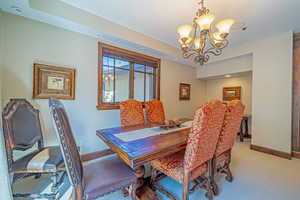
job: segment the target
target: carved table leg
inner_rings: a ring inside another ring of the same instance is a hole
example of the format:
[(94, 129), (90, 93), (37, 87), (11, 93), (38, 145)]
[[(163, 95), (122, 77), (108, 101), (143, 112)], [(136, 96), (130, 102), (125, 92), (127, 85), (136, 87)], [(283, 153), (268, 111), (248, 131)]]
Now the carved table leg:
[(137, 178), (137, 182), (136, 184), (132, 186), (132, 193), (131, 195), (134, 200), (139, 200), (142, 198), (139, 198), (137, 194), (138, 192), (142, 187), (144, 183), (144, 182), (145, 167), (141, 166), (135, 169), (135, 173)]
[(141, 166), (135, 169), (135, 173), (137, 177), (137, 182), (136, 186), (137, 186), (136, 188), (137, 190), (143, 185), (144, 181), (145, 167), (143, 166)]

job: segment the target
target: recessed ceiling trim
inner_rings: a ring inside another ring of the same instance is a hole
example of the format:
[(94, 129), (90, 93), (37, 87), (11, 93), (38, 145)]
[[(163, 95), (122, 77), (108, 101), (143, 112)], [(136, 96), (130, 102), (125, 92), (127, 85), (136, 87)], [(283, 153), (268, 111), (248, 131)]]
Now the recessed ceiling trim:
[[(179, 63), (192, 67), (197, 67), (192, 63), (187, 61), (181, 58), (175, 54), (168, 53), (143, 45), (118, 37), (99, 31), (94, 29), (89, 26), (84, 25), (65, 18), (53, 15), (33, 8), (29, 6), (33, 1), (25, 1), (28, 3), (21, 2), (23, 3), (19, 3), (20, 1), (12, 0), (13, 1), (0, 1), (0, 8), (5, 12), (31, 19), (37, 21), (45, 23), (68, 30), (90, 36), (102, 41), (113, 44), (136, 51), (147, 54), (164, 59), (170, 60)], [(13, 7), (18, 7), (23, 12), (17, 12)], [(180, 50), (172, 47), (171, 47), (175, 53)], [(62, 3), (62, 2), (55, 0), (51, 0), (51, 2), (55, 2), (54, 1)], [(155, 39), (150, 38), (154, 41)], [(94, 16), (98, 18), (98, 16)]]

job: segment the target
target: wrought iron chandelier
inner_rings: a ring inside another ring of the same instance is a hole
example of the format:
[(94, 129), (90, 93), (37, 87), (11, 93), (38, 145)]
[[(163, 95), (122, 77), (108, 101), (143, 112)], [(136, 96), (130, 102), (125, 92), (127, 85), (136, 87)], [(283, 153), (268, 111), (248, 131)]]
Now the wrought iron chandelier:
[(228, 37), (232, 25), (236, 22), (232, 19), (224, 19), (216, 23), (215, 28), (216, 26), (215, 32), (212, 27), (212, 23), (216, 17), (204, 6), (204, 0), (201, 0), (199, 3), (201, 7), (199, 8), (193, 21), (193, 25), (187, 24), (182, 25), (178, 27), (177, 32), (180, 36), (179, 40), (183, 54), (183, 58), (187, 59), (193, 56), (194, 62), (198, 63), (202, 65), (208, 61), (211, 55), (217, 56), (222, 54), (222, 50), (228, 45), (227, 35)]

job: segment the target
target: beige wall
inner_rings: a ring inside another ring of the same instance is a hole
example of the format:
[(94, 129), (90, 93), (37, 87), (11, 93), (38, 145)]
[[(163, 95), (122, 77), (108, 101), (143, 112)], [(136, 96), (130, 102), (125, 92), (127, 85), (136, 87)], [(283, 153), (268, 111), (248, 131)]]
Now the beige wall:
[(163, 42), (152, 38), (143, 34), (130, 29), (121, 25), (113, 23), (108, 20), (90, 13), (78, 8), (74, 7), (59, 0), (44, 1), (36, 0), (29, 0), (29, 5), (32, 9), (51, 16), (62, 19), (70, 21), (76, 24), (75, 27), (81, 26), (82, 27), (88, 27), (88, 29), (92, 30), (104, 35), (104, 37), (110, 37), (112, 36), (119, 40), (119, 39), (134, 42), (134, 43), (151, 49), (157, 51), (161, 52), (167, 55), (175, 58), (181, 55), (180, 49), (174, 47), (167, 44)]
[[(64, 101), (65, 106), (69, 115), (75, 137), (78, 144), (81, 148), (83, 153), (94, 151), (104, 148), (105, 146), (95, 135), (96, 129), (120, 126), (119, 114), (119, 110), (105, 111), (96, 110), (97, 98), (97, 39), (61, 29), (56, 27), (8, 14), (4, 14), (5, 40), (6, 45), (5, 52), (4, 75), (3, 80), (5, 84), (3, 88), (3, 104), (6, 104), (9, 98), (28, 98), (36, 108), (40, 109), (46, 145), (56, 144), (57, 143), (50, 119), (47, 100), (32, 100), (32, 66), (34, 62), (51, 64), (60, 66), (75, 67), (77, 72), (76, 81), (76, 101)], [(205, 82), (196, 79), (196, 69), (162, 59), (161, 68), (161, 98), (165, 105), (167, 115), (169, 118), (180, 117), (191, 117), (196, 107), (203, 103), (205, 99)], [(192, 83), (192, 101), (178, 101), (178, 87), (179, 82), (183, 82)]]
[[(0, 199), (8, 199), (6, 200), (12, 199), (11, 194), (8, 174), (7, 163), (6, 155), (5, 151), (4, 140), (2, 130), (2, 120), (0, 115), (0, 178)], [(2, 80), (3, 74), (2, 70), (4, 59), (4, 55), (3, 57), (4, 51), (4, 32), (2, 12), (0, 12), (0, 113), (2, 113), (2, 107), (1, 103), (2, 99)]]
[(252, 71), (253, 62), (252, 54), (246, 54), (248, 55), (239, 56), (235, 58), (228, 59), (221, 61), (206, 64), (204, 67), (199, 67), (197, 71), (197, 77), (200, 79), (205, 79), (215, 77), (222, 76), (225, 74), (234, 74), (247, 72)]
[(251, 114), (252, 104), (252, 75), (250, 72), (249, 74), (236, 77), (228, 78), (224, 78), (211, 80), (207, 80), (206, 85), (206, 96), (207, 100), (214, 99), (218, 99), (222, 101), (223, 91), (223, 87), (228, 87), (241, 86), (241, 100), (246, 107), (245, 109), (245, 113), (247, 114)]
[[(177, 63), (166, 60), (162, 60), (162, 66), (161, 73), (161, 98), (165, 104), (165, 108), (167, 113), (167, 117), (170, 119), (177, 118), (181, 116), (187, 116), (192, 117), (196, 108), (203, 104), (205, 100), (205, 81), (197, 80), (195, 75), (196, 71), (187, 66), (182, 65)], [(191, 89), (191, 101), (179, 101), (179, 83), (188, 83), (192, 84)]]
[(256, 44), (253, 55), (253, 99), (252, 103), (253, 123), (253, 136), (252, 143), (256, 145), (262, 146), (281, 151), (291, 153), (291, 126), (292, 122), (291, 118), (292, 108), (292, 62), (293, 40), (293, 36), (291, 32), (281, 34), (261, 41)]
[[(246, 44), (236, 47), (227, 49), (222, 56), (212, 58), (212, 60), (218, 61), (218, 66), (223, 63), (226, 67), (226, 60), (230, 59), (232, 60), (239, 59), (240, 56), (252, 54), (252, 83), (252, 123), (252, 144), (273, 149), (276, 150), (291, 153), (291, 131), (292, 91), (292, 46), (293, 36), (291, 31), (275, 35), (266, 39)], [(198, 74), (204, 72), (199, 67)], [(229, 71), (224, 71), (223, 75), (231, 72)], [(221, 61), (223, 58), (225, 61)], [(213, 63), (209, 65), (215, 65)]]

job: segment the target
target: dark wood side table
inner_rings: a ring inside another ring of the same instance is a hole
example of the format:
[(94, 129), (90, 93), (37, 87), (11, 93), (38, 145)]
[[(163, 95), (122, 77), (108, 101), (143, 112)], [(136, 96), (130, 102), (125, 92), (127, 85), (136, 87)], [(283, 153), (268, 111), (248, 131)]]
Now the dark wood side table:
[(251, 138), (251, 135), (249, 133), (249, 129), (248, 122), (251, 117), (251, 115), (244, 115), (242, 121), (241, 120), (240, 131), (240, 142), (243, 142), (244, 140), (244, 138)]

